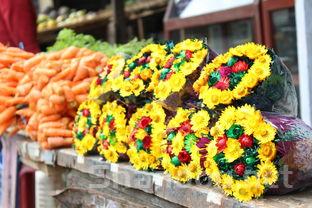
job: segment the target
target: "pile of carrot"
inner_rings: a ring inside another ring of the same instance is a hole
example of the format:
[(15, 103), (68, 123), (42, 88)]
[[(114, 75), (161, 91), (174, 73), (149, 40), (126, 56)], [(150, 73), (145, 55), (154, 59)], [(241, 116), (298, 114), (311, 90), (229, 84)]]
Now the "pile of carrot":
[(73, 141), (72, 136), (72, 132), (73, 122), (77, 109), (81, 103), (87, 99), (90, 83), (98, 74), (102, 68), (106, 65), (107, 57), (102, 53), (83, 48), (70, 47), (60, 51), (45, 53), (40, 53), (25, 61), (16, 63), (11, 66), (10, 70), (21, 74), (16, 74), (15, 79), (18, 75), (18, 84), (9, 89), (1, 89), (0, 95), (12, 93), (14, 99), (6, 101), (8, 108), (0, 114), (0, 135), (8, 127), (4, 125), (1, 133), (1, 126), (4, 120), (1, 115), (13, 115), (19, 129), (23, 128), (31, 139), (38, 141), (43, 148), (48, 149), (71, 146)]
[(25, 73), (23, 69), (11, 67), (18, 63), (31, 58), (35, 55), (24, 51), (18, 48), (11, 47), (7, 47), (0, 43), (0, 136), (15, 120), (16, 106), (23, 103), (25, 99), (15, 97), (16, 89), (19, 82), (23, 77)]

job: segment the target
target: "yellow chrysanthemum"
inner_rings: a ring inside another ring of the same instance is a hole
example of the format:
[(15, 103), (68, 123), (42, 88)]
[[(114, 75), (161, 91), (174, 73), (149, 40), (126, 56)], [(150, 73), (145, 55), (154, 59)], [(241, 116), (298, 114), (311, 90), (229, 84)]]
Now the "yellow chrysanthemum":
[(172, 142), (172, 149), (173, 147), (172, 152), (176, 155), (178, 155), (181, 150), (183, 149), (184, 145), (184, 136), (179, 132), (178, 132), (175, 137), (173, 141)]
[(183, 164), (177, 168), (177, 172), (175, 177), (177, 177), (174, 179), (178, 180), (183, 183), (188, 182), (186, 181), (190, 180), (190, 173), (188, 168), (187, 165)]
[(260, 180), (255, 176), (251, 176), (249, 177), (245, 180), (248, 185), (249, 183), (250, 190), (254, 197), (258, 197), (262, 196), (263, 192), (264, 194), (264, 189), (265, 189), (264, 185), (262, 185)]
[(264, 184), (272, 185), (274, 183), (278, 180), (278, 172), (275, 166), (272, 162), (268, 161), (264, 161), (266, 162), (263, 162), (256, 167), (260, 170), (258, 170), (258, 176)]
[(223, 174), (221, 177), (221, 186), (223, 190), (226, 194), (227, 195), (232, 195), (233, 191), (234, 180), (233, 177), (226, 174)]
[(195, 131), (199, 131), (199, 130), (207, 127), (210, 119), (209, 113), (208, 112), (204, 110), (201, 110), (196, 113), (193, 114), (191, 118), (192, 130)]
[(241, 145), (238, 140), (230, 138), (227, 141), (227, 147), (223, 150), (225, 159), (229, 162), (232, 162), (241, 157), (244, 152), (244, 151), (241, 147)]
[(258, 124), (258, 128), (255, 131), (253, 135), (258, 140), (260, 144), (272, 141), (275, 137), (276, 133), (276, 129), (271, 125), (265, 122), (262, 122)]
[(253, 195), (250, 189), (250, 188), (249, 184), (243, 181), (236, 181), (233, 186), (233, 196), (240, 201), (249, 201), (251, 200)]
[(219, 172), (218, 167), (216, 163), (213, 159), (214, 158), (207, 157), (206, 161), (204, 163), (205, 170), (208, 175), (210, 176), (213, 174), (211, 173), (215, 173)]
[(271, 161), (275, 158), (276, 154), (277, 151), (274, 143), (272, 142), (268, 142), (266, 143), (260, 144), (260, 147), (258, 151), (259, 155), (258, 156), (261, 161), (265, 161), (267, 160)]
[(114, 149), (110, 147), (109, 149), (108, 147), (108, 149), (104, 151), (104, 158), (108, 161), (112, 163), (116, 163), (118, 161), (118, 157), (119, 157), (116, 151), (115, 149), (114, 151)]

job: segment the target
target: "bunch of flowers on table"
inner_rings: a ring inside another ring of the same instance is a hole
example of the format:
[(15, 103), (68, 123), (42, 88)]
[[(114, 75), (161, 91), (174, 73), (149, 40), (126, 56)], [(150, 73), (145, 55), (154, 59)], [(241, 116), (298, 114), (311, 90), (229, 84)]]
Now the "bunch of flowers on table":
[(279, 175), (278, 168), (276, 160), (277, 156), (277, 152), (276, 143), (278, 139), (277, 134), (277, 129), (270, 123), (266, 122), (259, 111), (249, 105), (245, 105), (239, 108), (231, 107), (227, 107), (222, 113), (215, 126), (211, 128), (210, 133), (214, 138), (207, 146), (207, 155), (204, 164), (205, 170), (207, 174), (216, 185), (221, 187), (226, 194), (232, 196), (241, 201), (248, 201), (255, 197), (256, 198), (262, 196), (266, 188), (278, 181)]
[(160, 147), (162, 140), (162, 135), (165, 129), (165, 121), (166, 115), (161, 105), (157, 103), (153, 102), (147, 104), (143, 107), (138, 109), (132, 116), (129, 122), (129, 145), (130, 147), (127, 153), (130, 159), (130, 161), (136, 169), (141, 170), (149, 170), (160, 169), (161, 165), (160, 160), (162, 152)]
[(162, 145), (163, 152), (162, 161), (162, 165), (166, 172), (168, 172), (173, 179), (183, 182), (186, 182), (192, 179), (198, 179), (202, 172), (202, 168), (200, 162), (201, 156), (201, 152), (200, 152), (202, 144), (206, 140), (209, 132), (208, 125), (210, 117), (207, 111), (203, 110), (196, 111), (192, 109), (187, 109), (179, 108), (177, 111), (176, 116), (171, 119), (168, 124), (165, 134), (165, 138)]
[(269, 111), (275, 111), (296, 116), (297, 112), (297, 101), (294, 86), (289, 71), (274, 52), (261, 45), (253, 43), (248, 43), (228, 49), (229, 51), (216, 57), (213, 61), (204, 67), (199, 78), (193, 85), (194, 91), (198, 93), (198, 96), (209, 109), (214, 109), (220, 105), (236, 104), (240, 105), (246, 103), (254, 105), (260, 110)]
[(117, 78), (120, 74), (122, 70), (125, 65), (125, 59), (120, 55), (115, 55), (109, 59), (106, 66), (102, 69), (97, 78), (92, 81), (89, 92), (88, 97), (88, 99), (97, 99), (103, 94), (112, 90), (112, 86), (113, 80)]
[(98, 101), (91, 100), (87, 100), (80, 105), (76, 115), (73, 129), (74, 145), (76, 152), (80, 155), (84, 155), (91, 152), (95, 150), (97, 143), (96, 135), (98, 127), (98, 121), (100, 114), (101, 116), (101, 111), (100, 106)]
[(166, 49), (164, 45), (154, 44), (150, 44), (145, 47), (136, 55), (126, 61), (126, 64), (121, 73), (113, 82), (113, 91), (117, 92), (117, 90), (122, 97), (127, 97), (132, 95), (137, 96), (146, 91), (150, 84), (153, 73), (157, 72), (162, 66), (167, 53)]
[(99, 119), (99, 125), (96, 137), (98, 141), (98, 147), (97, 149), (100, 155), (104, 157), (108, 161), (114, 163), (118, 161), (118, 160), (127, 159), (126, 153), (128, 148), (126, 121), (127, 121), (125, 117), (126, 113), (126, 109), (117, 103), (117, 100), (112, 102), (107, 102), (102, 108), (102, 113)]
[(152, 80), (149, 89), (153, 91), (155, 98), (163, 101), (172, 94), (181, 91), (184, 87), (187, 81), (187, 77), (194, 73), (204, 63), (205, 63), (208, 52), (206, 45), (204, 44), (202, 40), (194, 39), (188, 39), (175, 45), (172, 49), (170, 54), (166, 56), (165, 63), (160, 70), (153, 74)]

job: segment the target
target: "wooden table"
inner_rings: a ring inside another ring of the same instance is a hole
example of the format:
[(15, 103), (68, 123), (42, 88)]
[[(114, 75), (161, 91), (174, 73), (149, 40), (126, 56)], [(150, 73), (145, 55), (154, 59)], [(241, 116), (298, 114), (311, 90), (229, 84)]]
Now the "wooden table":
[(210, 185), (192, 184), (191, 183), (183, 184), (173, 180), (162, 172), (155, 172), (137, 171), (128, 163), (111, 164), (104, 161), (98, 156), (92, 156), (82, 157), (77, 155), (73, 149), (64, 149), (49, 151), (40, 149), (37, 143), (31, 141), (24, 137), (19, 136), (16, 140), (17, 148), (23, 163), (35, 169), (43, 171), (54, 178), (59, 178), (55, 183), (55, 190), (52, 194), (60, 204), (60, 207), (163, 207), (194, 207), (198, 208), (205, 207), (263, 207), (267, 208), (294, 207), (300, 207), (305, 208), (312, 207), (312, 189), (310, 189), (290, 195), (278, 196), (266, 196), (262, 199), (254, 200), (248, 203), (240, 203), (232, 198), (227, 197), (218, 189)]

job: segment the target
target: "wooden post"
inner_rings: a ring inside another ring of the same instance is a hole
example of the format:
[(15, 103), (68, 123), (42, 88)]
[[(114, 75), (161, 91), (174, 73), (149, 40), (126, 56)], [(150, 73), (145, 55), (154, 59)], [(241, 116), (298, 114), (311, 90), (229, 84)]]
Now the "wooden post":
[(112, 0), (113, 16), (112, 22), (113, 24), (111, 35), (112, 35), (112, 42), (117, 43), (122, 43), (126, 42), (126, 29), (125, 18), (124, 5), (124, 1), (122, 0)]
[(312, 78), (312, 61), (311, 57), (312, 53), (312, 26), (310, 18), (311, 18), (312, 0), (296, 0), (295, 3), (296, 27), (297, 35), (297, 42), (298, 60), (299, 72), (300, 94), (300, 102), (301, 116), (302, 120), (306, 122), (310, 126), (312, 123), (312, 92), (311, 94), (312, 84), (311, 80)]
[(138, 33), (139, 39), (144, 39), (144, 25), (142, 17), (140, 17), (137, 19)]

